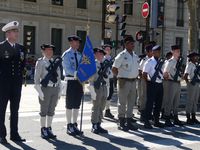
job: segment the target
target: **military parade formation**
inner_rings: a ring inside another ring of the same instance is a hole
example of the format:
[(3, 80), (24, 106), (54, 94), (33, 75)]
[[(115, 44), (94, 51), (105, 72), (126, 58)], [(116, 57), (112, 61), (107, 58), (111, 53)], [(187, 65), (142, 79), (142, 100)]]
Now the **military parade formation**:
[[(91, 97), (92, 106), (91, 113), (91, 131), (95, 134), (106, 134), (110, 132), (101, 125), (103, 117), (109, 118), (118, 124), (118, 129), (126, 132), (130, 130), (138, 130), (137, 120), (134, 119), (133, 108), (138, 105), (138, 112), (140, 115), (139, 121), (143, 124), (145, 129), (151, 129), (155, 127), (160, 128), (188, 125), (200, 124), (196, 117), (197, 106), (200, 95), (200, 54), (195, 52), (188, 54), (186, 60), (182, 57), (179, 45), (172, 45), (171, 50), (166, 54), (166, 58), (161, 58), (162, 47), (153, 41), (150, 42), (145, 45), (145, 54), (141, 58), (134, 53), (135, 41), (131, 35), (126, 35), (123, 40), (124, 49), (116, 57), (112, 57), (112, 46), (107, 44), (94, 48), (93, 53), (95, 60), (96, 73), (87, 81)], [(62, 95), (63, 89), (66, 96), (65, 102), (66, 114), (66, 122), (67, 128), (66, 133), (71, 136), (82, 136), (84, 133), (81, 128), (82, 124), (80, 122), (80, 129), (78, 123), (79, 111), (83, 101), (84, 89), (84, 84), (79, 81), (78, 76), (78, 71), (83, 55), (80, 49), (81, 38), (75, 35), (71, 35), (67, 37), (70, 46), (61, 56), (55, 57), (54, 54), (55, 46), (50, 44), (42, 44), (41, 49), (42, 57), (38, 59), (35, 66), (34, 83), (34, 87), (37, 92), (40, 106), (40, 119), (41, 137), (44, 139), (55, 139), (56, 135), (53, 132), (52, 123), (58, 101)], [(18, 113), (20, 102), (26, 58), (27, 53), (25, 47), (17, 43), (19, 34), (19, 24), (16, 20), (5, 25), (2, 30), (6, 35), (6, 40), (0, 43), (0, 144), (8, 144), (6, 137), (7, 135), (5, 123), (5, 118), (8, 101), (10, 102), (10, 140), (17, 142), (22, 142), (27, 141), (19, 135), (18, 128)], [(186, 80), (188, 96), (185, 109), (186, 115), (186, 122), (182, 122), (178, 117), (181, 88), (181, 80)], [(114, 116), (110, 107), (110, 103), (116, 86), (117, 81), (118, 109), (117, 120)], [(187, 67), (183, 67), (185, 61)], [(64, 83), (66, 88), (62, 88)], [(164, 118), (164, 123), (160, 120)]]

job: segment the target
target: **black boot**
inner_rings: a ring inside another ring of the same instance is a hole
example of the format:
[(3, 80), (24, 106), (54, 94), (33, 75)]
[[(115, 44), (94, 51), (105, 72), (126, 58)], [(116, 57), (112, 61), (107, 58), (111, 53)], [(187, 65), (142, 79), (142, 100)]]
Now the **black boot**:
[(129, 130), (134, 130), (132, 131), (138, 130), (138, 127), (136, 125), (132, 120), (132, 118), (127, 118), (127, 126)]
[(146, 119), (144, 124), (144, 128), (149, 129), (153, 129), (153, 128), (150, 122), (148, 122), (150, 121)]
[(46, 127), (42, 127), (41, 130), (41, 137), (44, 139), (48, 139), (49, 137), (48, 133), (47, 132), (47, 128)]
[(68, 123), (70, 124), (67, 124), (67, 134), (74, 136), (76, 135), (74, 128), (72, 123)]
[(161, 123), (158, 118), (154, 118), (154, 126), (160, 128), (164, 128), (164, 124)]
[(114, 119), (114, 115), (110, 112), (110, 109), (106, 109), (108, 110), (105, 110), (105, 115), (103, 116), (110, 118), (110, 119)]
[(144, 122), (145, 120), (145, 114), (144, 110), (139, 111), (141, 112), (140, 115), (140, 120), (139, 118), (140, 122)]
[(183, 126), (183, 125), (182, 121), (179, 120), (178, 115), (174, 115), (174, 125)]
[(96, 133), (94, 134), (99, 134), (100, 132), (99, 127), (98, 129), (98, 124), (96, 123), (92, 123), (92, 128), (91, 132)]
[(194, 113), (192, 113), (192, 122), (195, 124), (200, 124), (200, 123), (196, 118), (196, 114)]
[(126, 122), (125, 118), (121, 118), (120, 116), (119, 121), (118, 129), (120, 130), (127, 131), (129, 130), (129, 129), (126, 124)]
[(52, 129), (51, 127), (48, 127), (47, 130), (48, 137), (53, 139), (56, 138), (56, 135), (53, 134)]
[(166, 117), (165, 124), (166, 127), (174, 127), (174, 123), (173, 125), (170, 119), (170, 116), (164, 116)]
[(193, 125), (194, 123), (192, 119), (190, 117), (190, 113), (187, 113), (186, 115), (187, 119), (186, 123), (189, 125)]
[(103, 133), (107, 134), (108, 132), (108, 130), (104, 129), (101, 127), (101, 123), (97, 123), (97, 128), (98, 126), (99, 133)]
[(82, 135), (84, 133), (78, 129), (78, 127), (77, 123), (74, 123), (73, 125), (74, 131), (76, 135)]

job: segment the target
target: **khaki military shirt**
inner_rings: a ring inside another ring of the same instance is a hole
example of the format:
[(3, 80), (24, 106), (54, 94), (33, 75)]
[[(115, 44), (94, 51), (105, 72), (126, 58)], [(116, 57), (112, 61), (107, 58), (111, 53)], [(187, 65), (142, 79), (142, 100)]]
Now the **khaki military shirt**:
[(187, 62), (184, 74), (188, 73), (186, 74), (188, 74), (188, 79), (191, 80), (192, 80), (194, 76), (194, 72), (196, 68), (196, 65), (195, 64), (191, 62)]
[(114, 67), (118, 68), (118, 73), (117, 77), (120, 78), (127, 78), (131, 79), (133, 78), (137, 78), (137, 77), (139, 73), (139, 57), (133, 52), (132, 51), (132, 56), (125, 48), (125, 50), (121, 52), (116, 56), (113, 66)]
[[(176, 67), (177, 61), (173, 56), (171, 59), (167, 60), (164, 66), (164, 73), (167, 72), (169, 76), (169, 79), (172, 80), (173, 80), (174, 75), (176, 74), (176, 69), (177, 71)], [(178, 75), (178, 81), (182, 80), (181, 79)]]
[[(97, 60), (95, 60), (96, 64), (97, 71), (96, 74), (93, 75), (89, 80), (90, 85), (92, 85), (93, 86), (95, 81), (97, 80), (99, 76), (98, 71), (100, 70), (101, 66), (99, 61)], [(106, 73), (108, 77), (108, 78), (104, 78), (104, 80), (106, 83), (106, 85), (109, 85), (109, 79), (111, 73), (111, 69), (109, 67)]]
[[(35, 73), (34, 78), (35, 84), (40, 84), (40, 83), (45, 77), (48, 73), (47, 69), (45, 68), (48, 68), (50, 64), (50, 62), (48, 58), (44, 57), (43, 58), (39, 58), (36, 63), (35, 69)], [(59, 86), (61, 82), (61, 72), (59, 67), (58, 66), (57, 72), (58, 76), (57, 79), (57, 83), (53, 83), (52, 81), (49, 81), (49, 84), (47, 86), (49, 85), (50, 86), (54, 84), (58, 84), (56, 85)], [(50, 60), (53, 61), (53, 59)]]

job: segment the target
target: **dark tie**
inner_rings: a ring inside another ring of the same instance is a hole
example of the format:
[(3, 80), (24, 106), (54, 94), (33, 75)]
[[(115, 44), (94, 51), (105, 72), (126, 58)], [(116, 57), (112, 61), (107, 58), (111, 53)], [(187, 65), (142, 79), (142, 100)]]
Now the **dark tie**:
[(76, 71), (78, 68), (78, 64), (77, 53), (76, 52), (74, 53), (76, 64)]

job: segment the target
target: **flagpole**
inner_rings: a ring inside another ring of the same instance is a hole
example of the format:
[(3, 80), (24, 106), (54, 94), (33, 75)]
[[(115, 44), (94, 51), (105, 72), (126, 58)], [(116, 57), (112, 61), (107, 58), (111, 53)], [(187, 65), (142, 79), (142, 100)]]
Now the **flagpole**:
[[(83, 94), (81, 102), (81, 112), (80, 125), (80, 130), (83, 135), (82, 127), (83, 119), (83, 109), (84, 101), (85, 89), (85, 85), (83, 82), (82, 86), (83, 88)], [(90, 30), (89, 22), (89, 18), (88, 16), (87, 29), (87, 37), (89, 34), (89, 28)]]

